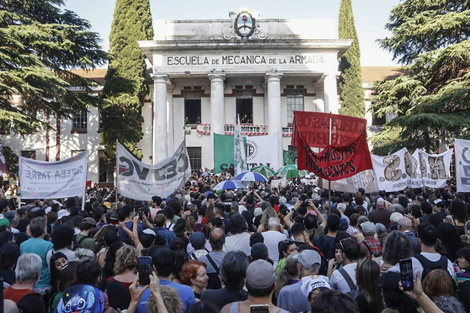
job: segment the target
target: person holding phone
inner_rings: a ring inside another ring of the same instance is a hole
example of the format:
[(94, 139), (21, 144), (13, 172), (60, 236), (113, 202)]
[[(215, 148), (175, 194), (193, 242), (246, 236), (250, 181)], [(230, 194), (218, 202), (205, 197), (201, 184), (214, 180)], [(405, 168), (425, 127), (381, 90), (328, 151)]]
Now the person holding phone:
[(244, 312), (257, 313), (288, 313), (287, 311), (276, 306), (272, 302), (272, 294), (275, 288), (275, 272), (273, 266), (268, 262), (264, 260), (256, 260), (248, 266), (246, 275), (245, 284), (248, 291), (248, 296), (247, 300), (234, 302), (225, 305), (220, 312), (223, 313), (240, 313)]

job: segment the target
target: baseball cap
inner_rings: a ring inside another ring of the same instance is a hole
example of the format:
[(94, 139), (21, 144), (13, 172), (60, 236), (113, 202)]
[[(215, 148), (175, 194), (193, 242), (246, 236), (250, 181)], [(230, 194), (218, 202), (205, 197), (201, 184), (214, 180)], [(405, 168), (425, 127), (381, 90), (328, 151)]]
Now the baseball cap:
[(156, 235), (155, 231), (149, 228), (148, 228), (144, 230), (143, 231), (144, 234), (152, 235), (156, 237)]
[(195, 247), (204, 247), (205, 241), (205, 235), (202, 233), (198, 231), (196, 231), (192, 234), (191, 234), (189, 239), (192, 246)]
[(10, 225), (10, 221), (6, 218), (0, 218), (0, 226), (2, 226), (9, 227)]
[(70, 214), (66, 209), (62, 209), (58, 211), (57, 216), (58, 220), (59, 220), (65, 216), (69, 216)]
[(403, 215), (402, 214), (398, 212), (393, 212), (395, 213), (392, 213), (390, 217), (390, 221), (394, 223), (397, 223), (399, 219), (403, 217)]
[(320, 255), (317, 251), (308, 249), (303, 251), (298, 255), (298, 260), (302, 265), (303, 266), (308, 269), (313, 269), (315, 263), (321, 264), (321, 257)]
[(258, 260), (251, 262), (247, 269), (246, 276), (246, 281), (248, 285), (254, 288), (264, 289), (269, 287), (273, 285), (275, 281), (275, 272), (273, 266), (268, 262), (264, 260)]
[(307, 276), (302, 278), (301, 283), (301, 290), (305, 297), (308, 297), (312, 290), (319, 289), (317, 288), (323, 287), (331, 289), (328, 278), (322, 275), (314, 275), (310, 276)]
[(364, 234), (375, 234), (376, 232), (376, 227), (374, 223), (370, 222), (365, 222), (360, 225), (362, 229)]
[(96, 225), (96, 221), (91, 217), (87, 217), (83, 219), (82, 223), (84, 223), (89, 224), (94, 226)]

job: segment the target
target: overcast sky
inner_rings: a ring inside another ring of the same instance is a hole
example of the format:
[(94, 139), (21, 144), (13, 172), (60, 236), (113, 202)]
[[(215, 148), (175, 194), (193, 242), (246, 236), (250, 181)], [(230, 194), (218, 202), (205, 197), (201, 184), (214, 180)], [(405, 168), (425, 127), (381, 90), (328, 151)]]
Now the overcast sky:
[[(245, 6), (252, 11), (260, 12), (260, 18), (302, 19), (307, 18), (338, 18), (340, 0), (293, 0), (289, 1), (271, 0), (247, 0), (243, 1), (235, 0), (151, 0), (152, 19), (176, 20), (193, 19), (228, 19), (230, 11), (238, 11), (241, 7)], [(383, 29), (387, 22), (392, 8), (399, 3), (399, 0), (352, 0), (357, 32), (359, 37), (361, 53), (361, 66), (392, 66), (397, 64), (392, 59), (392, 55), (379, 47), (375, 40), (391, 35)], [(108, 51), (109, 43), (109, 36), (115, 4), (115, 0), (66, 0), (66, 7), (74, 11), (81, 17), (90, 21), (92, 25), (92, 30), (100, 34), (103, 48)]]

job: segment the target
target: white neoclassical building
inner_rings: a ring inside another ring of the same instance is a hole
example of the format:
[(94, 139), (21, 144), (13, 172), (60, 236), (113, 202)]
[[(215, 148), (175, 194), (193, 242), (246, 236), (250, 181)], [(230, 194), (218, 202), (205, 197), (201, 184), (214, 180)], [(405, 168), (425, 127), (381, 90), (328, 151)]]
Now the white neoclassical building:
[(172, 21), (154, 20), (155, 40), (138, 42), (140, 46), (152, 64), (154, 85), (153, 90), (153, 107), (151, 112), (144, 112), (146, 121), (153, 120), (150, 145), (142, 146), (145, 155), (152, 156), (153, 163), (166, 157), (183, 141), (185, 125), (192, 124), (191, 130), (186, 132), (186, 143), (193, 162), (202, 167), (212, 168), (214, 159), (213, 134), (232, 134), (235, 120), (238, 114), (242, 121), (244, 135), (251, 136), (267, 134), (277, 134), (280, 148), (277, 152), (282, 161), (282, 150), (288, 150), (291, 141), (293, 110), (301, 110), (338, 113), (338, 97), (337, 82), (339, 57), (351, 45), (351, 40), (338, 39), (337, 22), (333, 19), (286, 20), (282, 19), (259, 19), (258, 15), (245, 10), (235, 13), (230, 13), (229, 18), (218, 20), (190, 20)]
[[(172, 154), (181, 142), (185, 139), (193, 168), (214, 168), (213, 133), (233, 135), (233, 126), (238, 113), (243, 125), (242, 130), (245, 136), (258, 136), (277, 133), (280, 148), (277, 155), (282, 165), (282, 150), (295, 150), (291, 145), (293, 111), (298, 110), (338, 113), (338, 92), (337, 85), (338, 59), (351, 44), (351, 40), (338, 40), (337, 21), (333, 19), (306, 19), (300, 20), (260, 19), (257, 14), (246, 11), (229, 14), (228, 19), (208, 20), (154, 21), (155, 36), (152, 41), (143, 41), (138, 43), (152, 65), (150, 70), (153, 81), (153, 87), (143, 107), (143, 139), (138, 145), (143, 154), (143, 163), (154, 163)], [(16, 154), (47, 161), (61, 160), (85, 150), (90, 150), (88, 178), (92, 183), (103, 182), (114, 183), (114, 171), (107, 168), (101, 157), (99, 113), (96, 109), (76, 113), (72, 120), (57, 120), (50, 116), (39, 116), (52, 128), (23, 137), (7, 132), (0, 137), (4, 145), (11, 147)], [(366, 107), (370, 102), (371, 82), (401, 73), (395, 68), (363, 68)], [(94, 79), (103, 86), (106, 68), (92, 71), (76, 71), (81, 75)], [(374, 120), (369, 112), (367, 116), (370, 125), (381, 125), (384, 121)], [(96, 88), (96, 96), (100, 94), (102, 88)]]

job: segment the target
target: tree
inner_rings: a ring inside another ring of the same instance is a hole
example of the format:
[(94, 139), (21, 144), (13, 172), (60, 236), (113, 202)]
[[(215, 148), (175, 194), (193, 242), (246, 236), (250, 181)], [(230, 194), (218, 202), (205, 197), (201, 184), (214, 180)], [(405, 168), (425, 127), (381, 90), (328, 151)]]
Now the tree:
[(364, 92), (362, 84), (362, 80), (360, 60), (360, 50), (352, 8), (351, 0), (342, 0), (340, 5), (339, 22), (339, 39), (353, 39), (352, 45), (343, 55), (340, 60), (340, 66), (341, 75), (339, 80), (340, 84), (341, 92), (340, 100), (341, 106), (339, 113), (345, 115), (363, 118), (365, 117), (365, 111)]
[(141, 112), (145, 97), (149, 92), (148, 82), (150, 78), (146, 70), (145, 57), (137, 42), (141, 40), (151, 40), (153, 36), (152, 20), (149, 0), (117, 0), (116, 3), (110, 37), (110, 60), (104, 89), (104, 93), (107, 100), (102, 113), (102, 124), (103, 128), (102, 141), (105, 146), (105, 159), (109, 165), (113, 166), (115, 162), (116, 140), (127, 147), (136, 157), (141, 157), (141, 152), (137, 150), (136, 145), (142, 138), (142, 125), (143, 120)]
[(385, 125), (385, 130), (373, 137), (374, 152), (384, 154), (391, 152), (397, 148), (405, 146), (409, 149), (421, 148), (429, 152), (438, 151), (439, 145), (450, 144), (455, 137), (469, 138), (469, 134), (470, 66), (470, 2), (443, 0), (435, 1), (405, 0), (392, 9), (389, 22), (385, 27), (392, 32), (392, 36), (379, 41), (383, 48), (393, 53), (395, 59), (406, 66), (404, 75), (376, 83), (374, 87), (379, 93), (371, 107), (373, 113), (379, 116), (397, 116)]
[[(60, 9), (64, 4), (62, 0), (15, 0), (15, 1), (0, 1), (0, 127), (5, 130), (23, 134), (39, 130), (43, 127), (47, 127), (46, 123), (36, 118), (37, 113), (50, 114), (59, 118), (71, 118), (75, 113), (100, 103), (99, 99), (88, 94), (95, 83), (72, 73), (70, 69), (89, 69), (104, 64), (107, 57), (105, 52), (99, 46), (100, 39), (96, 33), (90, 31), (90, 24), (71, 11)], [(21, 96), (22, 105), (12, 105), (12, 97), (15, 95)], [(72, 91), (70, 87), (80, 87), (83, 92)]]

